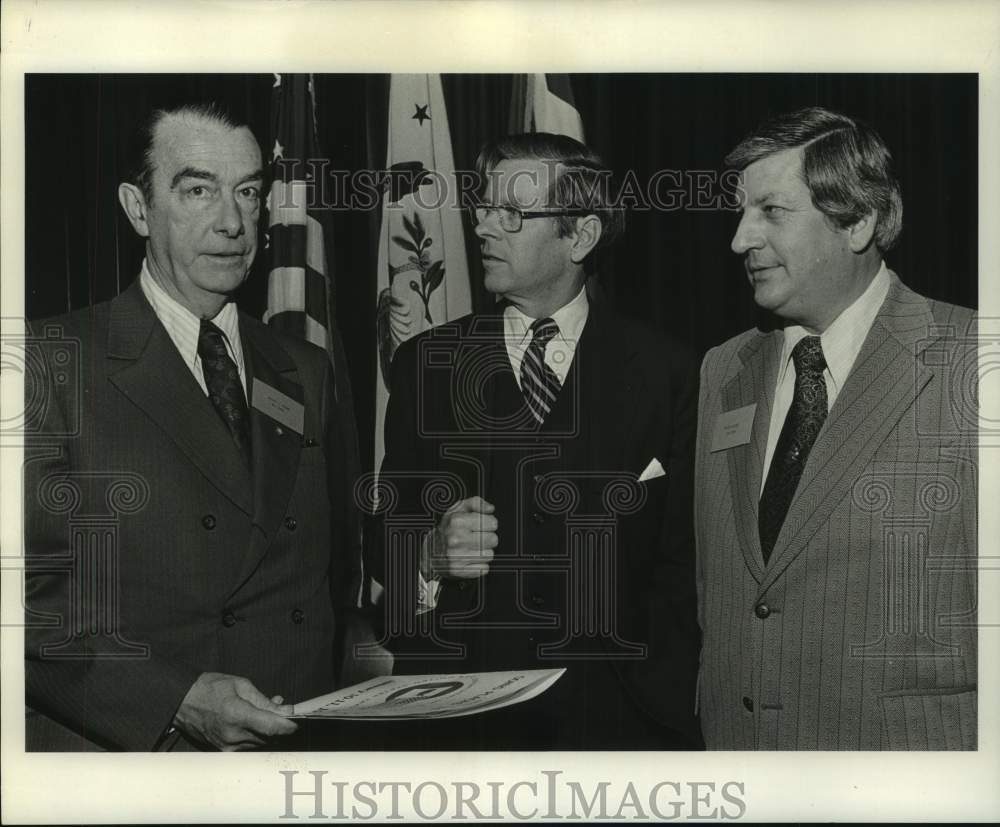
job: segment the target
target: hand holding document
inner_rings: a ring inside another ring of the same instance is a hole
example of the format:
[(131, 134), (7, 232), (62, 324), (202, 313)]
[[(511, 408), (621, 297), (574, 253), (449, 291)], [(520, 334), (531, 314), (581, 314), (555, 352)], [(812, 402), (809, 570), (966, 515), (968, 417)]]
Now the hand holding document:
[(290, 717), (320, 719), (396, 720), (455, 717), (474, 714), (517, 704), (535, 697), (547, 690), (566, 670), (560, 669), (379, 677), (295, 705)]

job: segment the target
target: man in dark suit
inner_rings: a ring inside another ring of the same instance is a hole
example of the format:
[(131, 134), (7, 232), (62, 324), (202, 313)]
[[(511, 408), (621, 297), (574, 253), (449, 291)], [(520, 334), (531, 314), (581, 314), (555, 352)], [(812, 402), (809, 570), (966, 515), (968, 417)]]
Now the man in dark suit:
[(731, 247), (743, 257), (756, 303), (776, 317), (777, 329), (748, 331), (707, 353), (702, 370), (697, 458), (696, 515), (700, 617), (704, 636), (700, 682), (700, 713), (709, 749), (976, 749), (977, 733), (976, 555), (977, 551), (977, 343), (972, 311), (916, 295), (883, 262), (902, 227), (902, 202), (888, 149), (876, 131), (841, 114), (813, 108), (775, 117), (739, 144), (726, 161), (743, 172), (743, 213)]
[(694, 362), (652, 330), (618, 316), (583, 287), (594, 251), (620, 234), (624, 216), (610, 201), (607, 171), (596, 153), (568, 137), (540, 133), (508, 137), (483, 149), (477, 167), (487, 182), (483, 199), (472, 211), (483, 260), (486, 288), (500, 299), (495, 311), (446, 323), (401, 345), (393, 361), (373, 568), (387, 586), (388, 624), (398, 672), (453, 672), (565, 667), (566, 674), (538, 699), (499, 712), (395, 731), (414, 748), (685, 748), (698, 745), (693, 704), (697, 651), (690, 510), (695, 388)]
[(118, 196), (130, 223), (147, 243), (140, 277), (115, 300), (35, 325), (38, 370), (29, 373), (26, 397), (44, 405), (44, 424), (27, 448), (24, 481), (28, 568), (26, 650), (27, 749), (36, 750), (199, 748), (239, 749), (273, 743), (296, 730), (288, 705), (334, 689), (334, 606), (346, 597), (359, 565), (351, 533), (344, 444), (334, 404), (334, 379), (326, 354), (311, 345), (284, 337), (238, 311), (230, 296), (244, 280), (255, 256), (263, 174), (260, 150), (252, 133), (212, 105), (155, 111), (137, 134), (135, 169)]

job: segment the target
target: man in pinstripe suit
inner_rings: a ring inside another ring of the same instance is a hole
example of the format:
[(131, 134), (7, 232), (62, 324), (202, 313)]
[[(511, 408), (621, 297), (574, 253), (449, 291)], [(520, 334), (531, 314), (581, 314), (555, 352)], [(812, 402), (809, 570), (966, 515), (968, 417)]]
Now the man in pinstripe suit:
[(749, 330), (707, 353), (702, 370), (696, 469), (696, 524), (700, 621), (704, 635), (699, 688), (702, 729), (709, 749), (976, 749), (977, 739), (976, 617), (977, 437), (975, 330), (972, 311), (921, 297), (907, 288), (882, 260), (901, 230), (902, 203), (888, 148), (873, 130), (842, 115), (813, 107), (777, 117), (740, 142), (726, 163), (744, 172), (742, 214), (731, 248), (743, 258), (756, 303), (776, 317), (776, 330)]
[(335, 684), (335, 609), (347, 604), (360, 561), (353, 552), (350, 488), (330, 363), (322, 349), (284, 336), (239, 311), (230, 295), (245, 279), (255, 255), (263, 173), (259, 147), (251, 131), (215, 106), (190, 105), (152, 112), (137, 132), (133, 174), (119, 189), (120, 202), (135, 231), (146, 240), (146, 258), (138, 279), (115, 299), (37, 324), (37, 369), (26, 374), (26, 399), (43, 399), (44, 417), (27, 450), (24, 473), (27, 626), (25, 635), (26, 751), (196, 749), (246, 749), (267, 744), (287, 746), (298, 726), (287, 718), (292, 703), (332, 690)]

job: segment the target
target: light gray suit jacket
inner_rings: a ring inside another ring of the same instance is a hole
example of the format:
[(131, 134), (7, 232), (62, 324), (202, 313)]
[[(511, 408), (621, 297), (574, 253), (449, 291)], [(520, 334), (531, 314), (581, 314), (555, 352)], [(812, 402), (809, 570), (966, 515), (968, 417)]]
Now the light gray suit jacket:
[[(976, 590), (978, 453), (977, 354), (973, 312), (916, 295), (892, 275), (891, 289), (814, 445), (767, 567), (762, 560), (756, 514), (783, 334), (751, 330), (710, 351), (703, 362), (696, 462), (696, 527), (700, 621), (704, 637), (698, 688), (702, 726), (708, 749), (974, 749), (977, 743)], [(749, 443), (713, 452), (715, 429), (719, 414), (756, 404)]]

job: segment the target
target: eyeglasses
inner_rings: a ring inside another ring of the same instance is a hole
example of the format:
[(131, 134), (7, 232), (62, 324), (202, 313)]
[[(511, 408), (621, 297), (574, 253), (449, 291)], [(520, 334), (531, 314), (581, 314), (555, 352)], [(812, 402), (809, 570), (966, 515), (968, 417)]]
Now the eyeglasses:
[(574, 216), (589, 215), (592, 211), (578, 208), (572, 209), (536, 211), (525, 211), (509, 205), (481, 204), (469, 206), (468, 211), (473, 224), (477, 226), (485, 221), (492, 215), (497, 215), (500, 226), (505, 232), (514, 233), (521, 231), (524, 220), (545, 217)]

